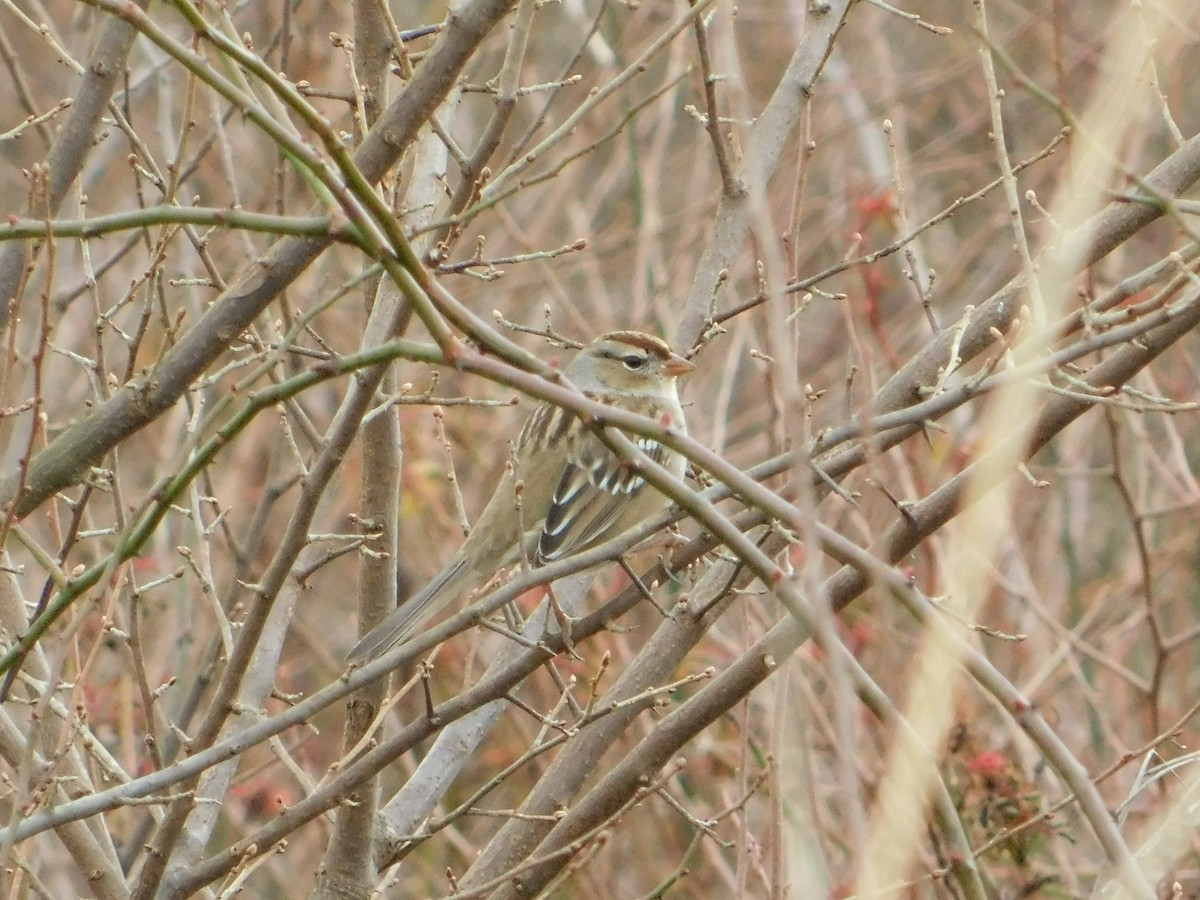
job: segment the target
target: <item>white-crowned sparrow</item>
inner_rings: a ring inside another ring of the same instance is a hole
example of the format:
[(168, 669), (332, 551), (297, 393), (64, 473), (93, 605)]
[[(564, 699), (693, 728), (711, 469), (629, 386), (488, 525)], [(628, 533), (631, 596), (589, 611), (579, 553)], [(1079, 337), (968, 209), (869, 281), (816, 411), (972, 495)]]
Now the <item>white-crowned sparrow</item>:
[[(551, 404), (542, 404), (528, 417), (513, 447), (514, 472), (504, 475), (466, 540), (438, 575), (361, 639), (346, 658), (361, 665), (411, 637), (414, 631), (450, 601), (463, 596), (472, 586), (525, 557), (534, 567), (585, 550), (624, 532), (664, 507), (667, 500), (607, 447), (576, 415)], [(569, 382), (592, 399), (656, 419), (663, 424), (682, 431), (686, 428), (675, 379), (694, 368), (660, 339), (640, 332), (620, 331), (601, 335), (581, 350), (564, 371)], [(685, 471), (686, 459), (651, 439), (636, 438), (639, 448), (680, 478)], [(519, 512), (515, 484), (522, 481)], [(517, 540), (523, 532), (524, 555)]]

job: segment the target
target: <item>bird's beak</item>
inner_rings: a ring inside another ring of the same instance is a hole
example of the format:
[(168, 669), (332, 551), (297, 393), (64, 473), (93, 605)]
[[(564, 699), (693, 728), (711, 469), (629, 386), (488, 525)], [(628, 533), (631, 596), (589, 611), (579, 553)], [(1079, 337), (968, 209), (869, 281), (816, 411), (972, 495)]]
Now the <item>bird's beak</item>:
[(694, 370), (695, 366), (688, 360), (676, 354), (672, 353), (664, 367), (664, 371), (671, 377), (677, 377), (688, 374)]

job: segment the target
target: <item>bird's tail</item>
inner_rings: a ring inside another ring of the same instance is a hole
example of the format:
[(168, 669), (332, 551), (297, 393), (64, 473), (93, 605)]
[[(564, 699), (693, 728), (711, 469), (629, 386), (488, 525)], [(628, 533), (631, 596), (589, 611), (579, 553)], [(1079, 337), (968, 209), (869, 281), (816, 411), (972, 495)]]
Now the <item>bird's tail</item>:
[(365, 635), (350, 652), (346, 659), (347, 663), (362, 665), (375, 659), (391, 648), (410, 639), (418, 628), (426, 622), (466, 587), (471, 575), (462, 558), (456, 558), (418, 593), (407, 598), (378, 625)]

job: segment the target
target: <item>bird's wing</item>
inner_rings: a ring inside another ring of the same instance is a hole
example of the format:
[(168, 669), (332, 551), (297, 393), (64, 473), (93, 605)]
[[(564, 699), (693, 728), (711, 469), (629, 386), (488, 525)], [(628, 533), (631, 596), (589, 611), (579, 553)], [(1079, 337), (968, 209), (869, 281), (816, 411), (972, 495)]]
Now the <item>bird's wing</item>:
[[(642, 476), (610, 450), (594, 433), (587, 431), (572, 449), (549, 505), (536, 550), (536, 562), (543, 564), (568, 556), (616, 535), (613, 526), (639, 494), (648, 489)], [(640, 437), (634, 439), (641, 450), (657, 463), (664, 464), (667, 452), (659, 442)]]

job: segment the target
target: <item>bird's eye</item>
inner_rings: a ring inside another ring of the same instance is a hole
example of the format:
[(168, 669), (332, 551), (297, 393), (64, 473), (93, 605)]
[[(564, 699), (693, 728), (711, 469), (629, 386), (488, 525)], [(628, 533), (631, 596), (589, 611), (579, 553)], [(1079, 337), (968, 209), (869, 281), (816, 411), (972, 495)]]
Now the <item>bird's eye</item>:
[(635, 354), (630, 354), (622, 357), (622, 362), (627, 369), (636, 370), (642, 367), (646, 361), (646, 357)]

